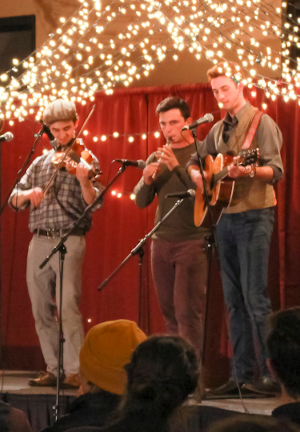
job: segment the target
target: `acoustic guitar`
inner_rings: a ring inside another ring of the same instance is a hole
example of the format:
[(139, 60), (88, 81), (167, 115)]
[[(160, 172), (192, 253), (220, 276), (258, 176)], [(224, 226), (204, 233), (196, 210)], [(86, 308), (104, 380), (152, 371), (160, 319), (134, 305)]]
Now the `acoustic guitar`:
[(196, 193), (194, 211), (194, 223), (197, 227), (201, 226), (207, 228), (218, 224), (224, 208), (230, 205), (233, 194), (235, 182), (235, 179), (228, 177), (228, 166), (233, 163), (238, 166), (245, 166), (254, 164), (258, 167), (259, 153), (259, 149), (251, 150), (246, 150), (240, 151), (238, 160), (230, 155), (219, 154), (215, 157), (208, 155), (205, 159), (204, 173), (206, 181), (206, 188), (208, 197), (209, 205), (206, 205), (204, 195), (198, 186)]

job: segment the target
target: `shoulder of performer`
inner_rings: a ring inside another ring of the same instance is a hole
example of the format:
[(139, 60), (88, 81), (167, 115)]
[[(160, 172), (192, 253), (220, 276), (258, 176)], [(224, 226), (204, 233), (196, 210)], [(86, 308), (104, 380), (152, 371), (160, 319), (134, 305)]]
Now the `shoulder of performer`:
[(280, 130), (278, 125), (268, 114), (264, 113), (263, 113), (261, 118), (260, 123), (261, 124), (265, 126), (273, 127)]
[(282, 144), (282, 134), (280, 129), (276, 122), (271, 118), (268, 114), (264, 113), (261, 118), (259, 126), (257, 131), (259, 135), (264, 134), (269, 134), (274, 137), (275, 136), (277, 136), (277, 138)]

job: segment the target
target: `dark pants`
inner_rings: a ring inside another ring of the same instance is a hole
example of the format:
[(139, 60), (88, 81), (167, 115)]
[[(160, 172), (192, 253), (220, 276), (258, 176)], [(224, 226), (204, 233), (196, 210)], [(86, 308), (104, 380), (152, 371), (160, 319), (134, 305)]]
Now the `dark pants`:
[(166, 333), (170, 335), (178, 335), (189, 341), (194, 347), (198, 355), (200, 355), (201, 345), (203, 336), (202, 331), (203, 299), (205, 291), (207, 274), (207, 260), (205, 250), (205, 239), (177, 242), (154, 239), (151, 246), (151, 256), (152, 272), (157, 295), (164, 318), (166, 329)]
[(252, 380), (255, 361), (257, 359), (261, 376), (268, 376), (269, 372), (266, 364), (267, 354), (266, 341), (267, 319), (271, 312), (271, 304), (267, 292), (268, 264), (270, 243), (274, 220), (274, 208), (266, 209), (252, 210), (235, 214), (223, 214), (217, 228), (217, 237), (219, 249), (224, 300), (228, 310), (230, 339), (233, 347), (232, 378), (236, 378), (242, 382), (248, 382)]

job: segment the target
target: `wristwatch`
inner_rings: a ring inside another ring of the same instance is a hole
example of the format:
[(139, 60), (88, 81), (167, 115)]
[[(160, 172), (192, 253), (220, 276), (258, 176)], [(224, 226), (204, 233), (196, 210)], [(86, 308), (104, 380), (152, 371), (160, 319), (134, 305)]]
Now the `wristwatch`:
[(251, 169), (252, 167), (250, 174), (249, 172), (249, 177), (252, 178), (254, 178), (256, 174), (256, 169), (255, 165), (251, 165)]

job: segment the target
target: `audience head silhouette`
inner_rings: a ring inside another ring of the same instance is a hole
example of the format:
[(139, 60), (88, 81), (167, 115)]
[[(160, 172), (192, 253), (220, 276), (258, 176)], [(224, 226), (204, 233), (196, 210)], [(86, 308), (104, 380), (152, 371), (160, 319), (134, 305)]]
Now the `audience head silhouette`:
[(270, 365), (281, 384), (289, 395), (294, 399), (298, 399), (300, 394), (300, 312), (300, 308), (296, 307), (273, 314), (270, 319), (271, 329), (267, 342), (270, 359)]
[[(180, 337), (166, 336), (152, 336), (140, 344), (132, 354), (131, 361), (125, 368), (128, 376), (126, 391), (117, 410), (103, 428), (93, 429), (101, 432), (162, 432), (166, 430), (167, 421), (175, 409), (181, 405), (189, 394), (193, 393), (196, 388), (198, 380), (198, 361), (194, 350), (190, 344)], [(77, 429), (83, 432), (89, 429)]]
[(125, 402), (125, 407), (133, 409), (140, 409), (147, 408), (151, 410), (151, 415), (155, 415), (163, 417), (167, 416), (178, 406), (182, 404), (189, 394), (193, 393), (196, 388), (198, 379), (198, 364), (195, 352), (189, 343), (180, 337), (164, 336), (153, 336), (144, 341), (137, 347), (132, 356), (131, 362), (126, 368), (128, 377), (127, 394)]

